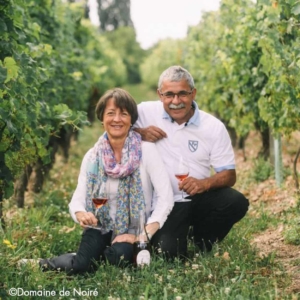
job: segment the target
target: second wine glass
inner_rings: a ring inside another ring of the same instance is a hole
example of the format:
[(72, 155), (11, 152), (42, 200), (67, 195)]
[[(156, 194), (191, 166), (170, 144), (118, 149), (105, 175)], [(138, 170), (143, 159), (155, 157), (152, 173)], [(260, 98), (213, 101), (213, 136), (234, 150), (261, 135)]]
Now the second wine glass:
[(95, 190), (97, 191), (93, 193), (92, 198), (93, 203), (96, 209), (95, 211), (95, 215), (97, 215), (97, 211), (104, 205), (107, 203), (108, 199), (108, 195), (107, 186), (106, 182), (102, 182), (100, 187), (99, 190)]
[[(107, 203), (108, 199), (107, 183), (106, 182), (102, 182), (99, 189), (97, 188), (99, 187), (94, 188), (92, 195), (92, 201), (95, 208), (95, 216), (97, 216), (98, 211), (101, 207)], [(91, 228), (98, 230), (101, 230), (102, 228), (101, 224), (98, 223), (96, 226), (85, 226)]]
[[(180, 157), (179, 161), (175, 170), (175, 177), (181, 182), (188, 177), (189, 173), (189, 167), (187, 162), (185, 161), (184, 161), (183, 157)], [(180, 200), (176, 200), (176, 202), (188, 202), (192, 200), (184, 198), (184, 193), (182, 189), (182, 197)]]

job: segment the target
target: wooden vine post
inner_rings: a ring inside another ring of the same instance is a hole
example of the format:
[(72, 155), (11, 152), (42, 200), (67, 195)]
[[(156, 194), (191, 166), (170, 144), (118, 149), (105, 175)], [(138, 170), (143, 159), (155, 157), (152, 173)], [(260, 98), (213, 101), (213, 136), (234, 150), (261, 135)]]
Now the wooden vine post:
[(272, 165), (273, 167), (274, 165), (275, 178), (277, 186), (281, 186), (283, 179), (283, 175), (282, 177), (283, 172), (282, 161), (282, 149), (281, 138), (280, 134), (275, 134), (274, 136), (271, 132), (270, 135), (270, 161)]
[(297, 163), (298, 159), (300, 156), (300, 147), (297, 152), (296, 156), (293, 163), (293, 171), (295, 183), (296, 191), (298, 195), (300, 195), (300, 191), (298, 178), (297, 167)]
[(283, 175), (282, 177), (283, 172), (282, 161), (282, 151), (281, 136), (278, 134), (277, 134), (274, 139), (274, 150), (275, 168), (275, 178), (277, 186), (281, 186), (283, 179)]

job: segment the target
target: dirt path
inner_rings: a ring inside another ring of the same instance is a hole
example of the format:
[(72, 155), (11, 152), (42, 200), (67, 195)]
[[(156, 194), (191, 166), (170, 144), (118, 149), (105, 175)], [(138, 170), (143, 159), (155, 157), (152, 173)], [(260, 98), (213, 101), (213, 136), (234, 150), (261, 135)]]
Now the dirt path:
[(293, 293), (300, 293), (300, 246), (289, 245), (284, 243), (284, 239), (282, 235), (283, 227), (282, 225), (277, 228), (267, 230), (261, 234), (255, 236), (252, 242), (259, 250), (259, 256), (263, 257), (275, 252), (275, 259), (282, 264), (286, 272), (291, 278), (292, 282), (288, 289), (288, 292)]
[[(254, 236), (251, 243), (257, 248), (261, 257), (271, 254), (275, 254), (275, 260), (282, 264), (286, 273), (291, 277), (291, 284), (288, 289), (288, 293), (300, 293), (300, 246), (291, 245), (286, 243), (283, 235), (286, 224), (282, 222), (275, 228), (270, 227), (265, 231)], [(251, 186), (244, 187), (243, 191), (250, 201), (250, 206), (249, 213), (255, 216), (259, 215), (262, 204), (266, 213), (281, 217), (285, 211), (297, 205), (297, 199), (294, 180), (291, 174), (285, 180), (281, 189), (277, 187), (275, 180), (269, 179), (258, 184), (253, 183)], [(241, 152), (236, 152), (237, 168), (238, 176), (241, 180), (245, 180), (245, 176), (249, 176), (249, 172), (253, 167), (253, 158), (255, 158), (258, 152), (258, 148), (253, 147), (253, 145), (260, 145), (257, 141), (257, 136), (250, 136), (250, 141), (248, 137), (248, 147), (246, 143), (246, 154), (247, 160), (245, 161)], [(288, 142), (284, 144), (283, 151), (283, 165), (291, 170), (294, 156), (290, 154), (296, 152), (297, 143), (300, 139), (298, 133), (296, 138), (291, 141), (297, 142), (293, 145)], [(300, 162), (299, 161), (297, 167), (298, 173), (300, 170)], [(238, 186), (243, 186), (239, 181)], [(295, 218), (300, 216), (295, 216)]]

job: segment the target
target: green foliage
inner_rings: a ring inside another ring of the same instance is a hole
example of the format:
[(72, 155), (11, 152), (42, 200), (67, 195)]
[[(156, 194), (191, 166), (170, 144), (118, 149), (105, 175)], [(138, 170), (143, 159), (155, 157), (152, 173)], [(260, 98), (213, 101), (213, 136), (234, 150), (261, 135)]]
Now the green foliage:
[(229, 0), (223, 0), (219, 11), (205, 14), (199, 25), (191, 29), (187, 39), (188, 47), (186, 63), (191, 71), (195, 76), (196, 85), (201, 94), (199, 99), (201, 107), (213, 113), (225, 122), (225, 124), (235, 129), (239, 136), (245, 136), (250, 130), (255, 128), (262, 131), (266, 128), (266, 123), (260, 118), (258, 107), (258, 102), (266, 77), (262, 72), (259, 66), (260, 49), (257, 46), (259, 38), (259, 33), (256, 33), (256, 20), (255, 22), (256, 9), (253, 2), (245, 0), (241, 1)]
[(182, 65), (185, 53), (184, 50), (184, 44), (182, 40), (165, 39), (159, 42), (152, 50), (150, 55), (145, 59), (140, 68), (143, 83), (144, 83), (150, 87), (156, 89), (157, 87), (158, 79), (161, 73), (171, 65)]
[(138, 104), (139, 102), (150, 100), (154, 100), (158, 99), (157, 93), (156, 92), (156, 88), (150, 89), (147, 84), (142, 83), (140, 84), (128, 85), (124, 85), (123, 88), (129, 92)]
[(263, 67), (263, 70), (268, 77), (268, 81), (261, 95), (259, 102), (259, 106), (262, 118), (269, 123), (275, 132), (289, 134), (295, 130), (299, 130), (300, 100), (300, 37), (299, 24), (300, 18), (298, 1), (281, 1), (279, 5), (275, 7), (258, 3), (260, 9), (260, 13), (257, 18), (257, 26), (262, 33), (262, 37), (258, 44), (262, 50), (262, 55), (260, 61)]
[[(103, 93), (106, 89), (123, 84), (126, 78), (125, 69), (120, 57), (110, 44), (106, 38), (96, 33), (96, 29), (81, 21), (83, 14), (83, 8), (77, 4), (64, 4), (59, 0), (49, 1), (45, 0), (41, 1), (34, 0), (30, 1), (17, 0), (15, 1), (2, 1), (0, 13), (1, 38), (0, 43), (0, 145), (0, 180), (6, 192), (11, 187), (13, 178), (19, 175), (25, 166), (35, 162), (39, 157), (47, 162), (48, 153), (47, 146), (51, 135), (56, 135), (63, 126), (71, 126), (76, 129), (87, 123), (86, 112), (89, 105), (88, 100), (93, 89), (97, 89)], [(5, 197), (9, 197), (10, 193), (5, 192)]]
[(87, 72), (90, 76), (90, 85), (98, 89), (102, 95), (106, 90), (116, 86), (120, 86), (126, 82), (126, 68), (119, 53), (114, 48), (109, 41), (104, 35), (100, 35), (97, 29), (91, 25), (89, 21), (83, 20), (81, 21), (82, 26), (79, 28), (78, 37), (81, 46), (85, 49), (83, 58), (87, 68)]
[[(48, 55), (49, 48), (40, 43), (32, 44), (25, 44), (29, 41), (35, 39), (39, 27), (32, 23), (24, 1), (18, 0), (4, 5), (1, 10), (2, 27), (4, 32), (1, 38), (1, 43), (0, 72), (1, 70), (0, 93), (1, 97), (0, 110), (1, 151), (4, 159), (0, 161), (1, 176), (0, 180), (8, 181), (19, 172), (19, 168), (13, 170), (12, 166), (22, 166), (30, 162), (36, 158), (38, 154), (38, 150), (45, 146), (47, 141), (40, 137), (50, 134), (51, 124), (47, 124), (40, 126), (40, 106), (37, 102), (38, 96), (38, 90), (42, 83), (48, 78), (49, 74), (47, 70), (39, 66), (36, 58)], [(24, 156), (18, 164), (14, 160), (15, 154), (24, 152), (24, 146), (28, 148), (31, 153)]]
[(261, 182), (266, 180), (272, 176), (274, 171), (273, 172), (273, 168), (270, 162), (263, 159), (264, 158), (259, 157), (258, 159), (254, 160), (254, 166), (253, 168), (251, 177), (257, 182)]
[(111, 43), (114, 49), (116, 49), (121, 57), (124, 64), (125, 64), (127, 72), (127, 79), (128, 83), (139, 83), (141, 80), (139, 72), (139, 67), (142, 61), (145, 56), (146, 51), (141, 48), (139, 44), (136, 40), (136, 35), (135, 31), (133, 27), (120, 27), (113, 31), (106, 32), (105, 36)]
[[(299, 129), (300, 101), (300, 29), (299, 1), (292, 0), (276, 1), (268, 1), (234, 0), (222, 0), (219, 11), (204, 13), (199, 24), (189, 29), (188, 36), (179, 47), (168, 41), (163, 41), (153, 49), (151, 54), (145, 61), (141, 68), (143, 81), (154, 88), (161, 72), (170, 65), (180, 64), (187, 68), (193, 75), (198, 92), (196, 98), (201, 108), (214, 114), (228, 126), (234, 129), (239, 136), (245, 136), (253, 129), (258, 130), (263, 136), (270, 128), (273, 133), (288, 134)], [(183, 55), (176, 59), (176, 51), (180, 48)]]

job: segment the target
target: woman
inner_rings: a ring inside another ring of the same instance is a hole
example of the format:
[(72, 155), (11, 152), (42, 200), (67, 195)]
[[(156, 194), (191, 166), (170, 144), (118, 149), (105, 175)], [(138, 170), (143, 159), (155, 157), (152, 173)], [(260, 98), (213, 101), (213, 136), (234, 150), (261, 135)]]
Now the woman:
[[(133, 244), (135, 239), (134, 224), (140, 210), (145, 210), (147, 217), (146, 231), (150, 238), (162, 227), (173, 206), (173, 198), (172, 189), (162, 161), (153, 143), (142, 142), (140, 135), (130, 129), (138, 117), (136, 103), (128, 92), (119, 88), (115, 88), (106, 92), (97, 103), (96, 112), (98, 119), (102, 122), (105, 132), (99, 139), (92, 149), (87, 152), (83, 159), (77, 186), (69, 206), (72, 218), (84, 228), (81, 243), (76, 254), (69, 253), (50, 259), (41, 260), (40, 265), (43, 269), (64, 270), (69, 274), (74, 274), (88, 272), (94, 270), (96, 266), (95, 262), (106, 260), (113, 264), (118, 264), (122, 262), (131, 263), (133, 258)], [(93, 190), (100, 187), (103, 182), (110, 186), (109, 191), (111, 196), (106, 204), (100, 208), (96, 218), (92, 201)], [(99, 221), (101, 225), (101, 231), (90, 228), (86, 226), (96, 226)]]

